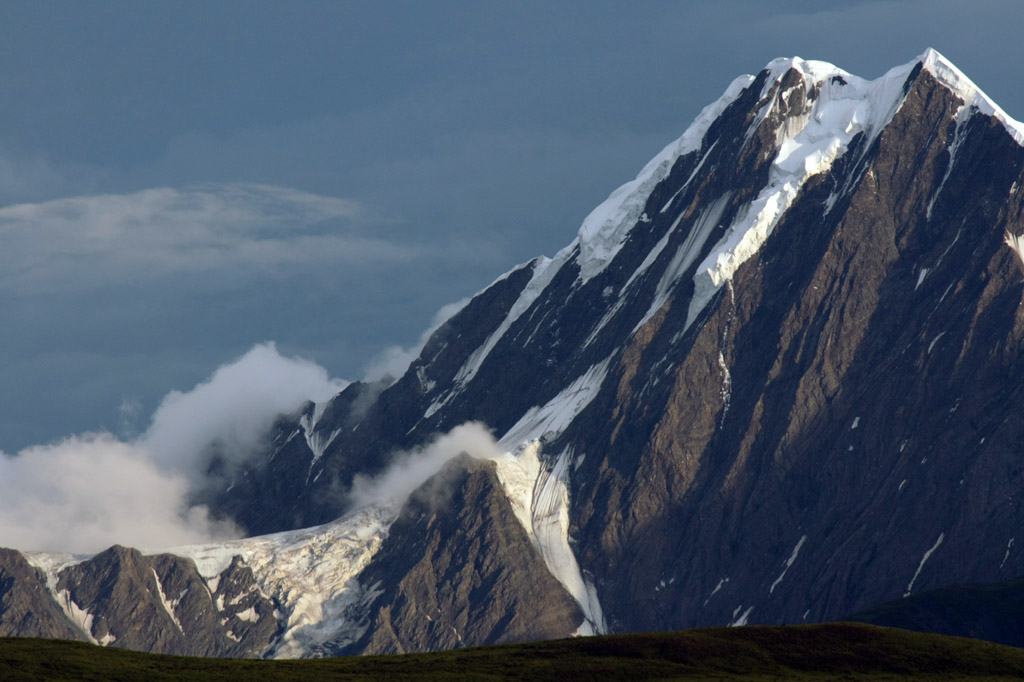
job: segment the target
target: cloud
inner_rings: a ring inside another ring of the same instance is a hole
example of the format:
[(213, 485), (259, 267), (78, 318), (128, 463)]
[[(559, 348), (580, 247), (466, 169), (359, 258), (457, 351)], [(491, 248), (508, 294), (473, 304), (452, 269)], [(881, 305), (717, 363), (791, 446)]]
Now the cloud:
[(357, 202), (281, 187), (252, 184), (207, 184), (183, 188), (153, 188), (132, 193), (72, 197), (37, 203), (23, 203), (0, 208), (0, 234), (5, 244), (0, 260), (3, 281), (20, 289), (39, 290), (153, 278), (157, 276), (244, 269), (256, 272), (277, 268), (293, 269), (330, 263), (334, 266), (386, 262), (404, 262), (417, 256), (417, 247), (388, 241), (367, 233), (367, 224), (376, 220)]
[[(116, 543), (150, 549), (221, 539), (239, 534), (233, 523), (212, 519), (206, 507), (189, 504), (191, 493), (204, 483), (204, 453), (211, 443), (217, 443), (222, 453), (236, 460), (259, 450), (260, 439), (278, 413), (294, 411), (305, 399), (326, 400), (346, 386), (341, 380), (331, 379), (323, 368), (307, 360), (281, 356), (272, 342), (258, 345), (238, 359), (217, 369), (210, 378), (187, 392), (169, 392), (155, 412), (148, 430), (138, 438), (124, 441), (108, 433), (93, 433), (70, 437), (53, 444), (29, 447), (12, 457), (0, 454), (0, 545), (27, 550), (94, 552)], [(130, 415), (136, 408), (126, 403), (125, 412)]]
[(204, 465), (203, 456), (205, 447), (216, 442), (221, 453), (230, 461), (239, 461), (254, 451), (275, 416), (294, 410), (306, 400), (327, 401), (347, 385), (344, 381), (330, 378), (324, 368), (309, 360), (281, 356), (272, 342), (257, 345), (236, 360), (217, 369), (210, 378), (187, 392), (173, 391), (166, 395), (154, 413), (151, 425), (140, 441), (162, 468), (202, 479)]
[(434, 332), (466, 306), (471, 298), (464, 298), (458, 301), (443, 306), (434, 316), (430, 325), (420, 336), (417, 342), (408, 348), (398, 345), (390, 346), (376, 356), (369, 362), (365, 372), (364, 381), (373, 382), (388, 378), (395, 379), (399, 378), (406, 372), (412, 361), (416, 359)]
[(228, 537), (238, 534), (232, 524), (212, 521), (205, 507), (191, 507), (186, 503), (189, 485), (185, 476), (159, 469), (145, 448), (137, 444), (121, 442), (111, 435), (101, 433), (72, 437), (55, 444), (28, 448), (15, 457), (0, 456), (0, 545), (26, 550), (63, 551), (77, 553), (95, 552), (116, 543), (143, 548), (153, 548)]
[(439, 436), (422, 447), (396, 455), (391, 466), (379, 476), (371, 478), (356, 475), (349, 493), (350, 509), (354, 509), (379, 500), (403, 500), (429, 478), (438, 472), (445, 463), (457, 455), (465, 453), (478, 459), (496, 460), (502, 458), (503, 454), (489, 430), (480, 422), (469, 422), (456, 427), (447, 433)]

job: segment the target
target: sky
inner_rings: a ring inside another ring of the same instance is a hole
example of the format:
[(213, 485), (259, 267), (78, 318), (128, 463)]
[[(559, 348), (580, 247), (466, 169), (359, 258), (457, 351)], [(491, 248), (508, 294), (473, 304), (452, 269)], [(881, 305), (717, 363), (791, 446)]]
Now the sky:
[(934, 46), (963, 70), (1014, 118), (1024, 118), (1024, 5), (1017, 0), (920, 0), (845, 2), (727, 0), (678, 2), (231, 2), (68, 2), (0, 0), (0, 447), (6, 453), (110, 450), (151, 441), (175, 395), (200, 396), (221, 370), (241, 366), (269, 376), (270, 387), (317, 370), (309, 391), (318, 394), (406, 359), (442, 307), (474, 294), (512, 266), (569, 244), (586, 214), (670, 142), (739, 74), (757, 72), (774, 57), (797, 55), (831, 62), (870, 79)]

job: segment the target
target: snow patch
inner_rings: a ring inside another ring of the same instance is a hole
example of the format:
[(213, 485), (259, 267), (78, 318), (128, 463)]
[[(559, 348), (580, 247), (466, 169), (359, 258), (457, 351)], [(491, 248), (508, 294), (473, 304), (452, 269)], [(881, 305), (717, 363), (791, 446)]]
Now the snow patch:
[(258, 622), (259, 618), (258, 614), (256, 612), (255, 607), (250, 607), (245, 610), (235, 614), (235, 617), (243, 621), (255, 623)]
[(921, 559), (918, 567), (909, 583), (903, 596), (906, 597), (910, 596), (914, 584), (925, 564), (942, 543), (944, 539), (944, 533), (940, 533), (940, 535), (933, 546), (928, 550), (925, 553)]
[(337, 429), (326, 435), (321, 431), (315, 430), (328, 403), (315, 403), (312, 415), (303, 415), (300, 419), (299, 423), (307, 444), (313, 456), (310, 465), (310, 471), (313, 466), (322, 456), (326, 450), (339, 434), (342, 429)]
[(583, 577), (569, 542), (569, 519), (568, 470), (572, 455), (570, 449), (561, 453), (550, 470), (543, 468), (539, 461), (540, 442), (534, 441), (523, 448), (518, 457), (508, 454), (505, 458), (497, 460), (497, 473), (515, 514), (553, 576), (560, 582), (579, 605), (589, 626), (589, 634), (603, 634), (608, 631), (595, 586)]
[(926, 220), (930, 221), (932, 214), (934, 205), (941, 193), (951, 173), (957, 157), (957, 153), (965, 137), (966, 126), (964, 124), (970, 117), (972, 109), (963, 105), (957, 112), (956, 125), (953, 142), (949, 145), (948, 152), (950, 157), (942, 179), (937, 189), (929, 201), (926, 211)]
[(168, 600), (159, 577), (155, 570), (151, 567), (151, 572), (156, 585), (158, 594), (162, 605), (164, 609), (176, 626), (181, 634), (185, 637), (185, 633), (180, 621), (175, 613), (175, 609), (181, 598), (173, 600)]
[(1007, 231), (1005, 234), (1004, 241), (1016, 254), (1024, 267), (1024, 235), (1015, 235)]
[[(764, 95), (791, 69), (800, 71), (805, 89), (817, 88), (819, 94), (802, 113), (787, 115), (776, 131), (778, 150), (770, 168), (768, 182), (757, 198), (740, 210), (734, 222), (720, 241), (702, 262), (694, 278), (695, 289), (687, 320), (688, 327), (726, 280), (731, 279), (738, 268), (759, 250), (798, 195), (808, 179), (828, 170), (856, 135), (863, 132), (874, 138), (891, 119), (903, 101), (903, 83), (916, 62), (896, 68), (872, 82), (860, 79), (828, 63), (791, 58), (772, 61), (768, 66), (770, 77), (765, 86)], [(764, 121), (776, 101), (773, 97), (763, 107), (756, 122), (749, 129), (749, 135)]]
[[(496, 330), (492, 332), (485, 342), (470, 355), (453, 380), (453, 387), (446, 395), (432, 403), (425, 412), (424, 417), (429, 418), (463, 390), (474, 377), (492, 350), (514, 324), (533, 304), (540, 296), (559, 270), (568, 260), (574, 249), (574, 244), (561, 250), (553, 259), (542, 257), (535, 259), (531, 278)], [(508, 272), (504, 277), (507, 277), (518, 269)]]
[(927, 277), (931, 270), (930, 268), (925, 267), (920, 270), (918, 279), (914, 289), (916, 291)]
[(702, 606), (706, 606), (712, 597), (720, 591), (725, 584), (729, 582), (730, 578), (728, 577), (724, 577), (719, 580), (716, 586), (712, 591)]
[(1015, 538), (1011, 537), (1008, 542), (1003, 560), (998, 568), (1002, 569), (1009, 557), (1011, 552), (1011, 549), (1014, 543), (1014, 539)]
[(679, 157), (698, 150), (710, 126), (724, 111), (754, 80), (753, 76), (745, 75), (735, 79), (718, 100), (704, 108), (682, 136), (668, 145), (643, 168), (634, 180), (619, 187), (584, 219), (574, 243), (579, 245), (580, 253), (578, 261), (580, 268), (579, 280), (584, 283), (603, 271), (622, 247), (629, 231), (640, 218), (648, 197), (656, 185), (666, 178)]
[(546, 435), (556, 435), (562, 433), (598, 394), (606, 376), (611, 356), (592, 366), (584, 373), (543, 406), (530, 408), (520, 419), (503, 437), (499, 443), (499, 447), (505, 450), (512, 450), (518, 445), (536, 440)]
[(940, 82), (947, 86), (963, 100), (966, 107), (975, 107), (981, 112), (997, 119), (1018, 144), (1024, 146), (1024, 125), (1008, 115), (964, 74), (936, 50), (929, 48), (916, 60)]
[(370, 504), (332, 522), (316, 527), (221, 543), (173, 548), (167, 551), (194, 560), (200, 573), (208, 581), (228, 568), (234, 555), (240, 556), (251, 569), (262, 592), (280, 604), (283, 633), (270, 653), (273, 658), (292, 658), (302, 656), (319, 645), (348, 637), (362, 624), (352, 622), (345, 610), (367, 594), (354, 579), (365, 567), (380, 547), (389, 527), (397, 517), (401, 500)]
[(786, 573), (796, 560), (800, 550), (807, 538), (807, 535), (803, 535), (794, 548), (790, 556), (786, 562), (782, 572), (779, 576), (773, 583), (770, 588), (769, 594), (773, 593), (775, 588), (781, 583)]
[(656, 288), (652, 302), (643, 318), (634, 328), (634, 332), (644, 325), (668, 300), (675, 285), (699, 256), (711, 234), (718, 226), (721, 218), (732, 197), (732, 193), (727, 193), (708, 205), (694, 222), (684, 242), (676, 251), (671, 261), (663, 273)]
[[(728, 625), (731, 627), (740, 627), (748, 624), (749, 617), (754, 607), (755, 606), (749, 606), (745, 612)], [(742, 605), (739, 605), (733, 614), (734, 618), (741, 608), (742, 610)]]

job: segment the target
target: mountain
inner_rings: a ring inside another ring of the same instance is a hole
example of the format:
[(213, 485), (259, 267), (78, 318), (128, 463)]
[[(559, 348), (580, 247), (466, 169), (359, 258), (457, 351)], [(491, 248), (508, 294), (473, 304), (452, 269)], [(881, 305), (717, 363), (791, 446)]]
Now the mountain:
[(1024, 577), (996, 583), (956, 585), (939, 588), (882, 604), (849, 616), (843, 620), (872, 624), (886, 627), (980, 639), (1015, 647), (1024, 647)]
[[(870, 82), (822, 62), (780, 58), (756, 75), (740, 77), (674, 142), (585, 219), (576, 239), (552, 258), (538, 258), (503, 275), (435, 330), (405, 374), (391, 383), (353, 384), (326, 404), (307, 404), (273, 424), (266, 448), (238, 470), (211, 462), (228, 480), (199, 498), (258, 537), (148, 556), (118, 547), (91, 558), (25, 554), (35, 569), (9, 568), (25, 586), (46, 586), (62, 607), (45, 628), (72, 627), (92, 641), (164, 651), (178, 645), (174, 626), (204, 654), (286, 656), (425, 650), (592, 633), (666, 630), (708, 625), (821, 622), (945, 584), (1000, 581), (1024, 575), (1016, 534), (1022, 526), (1024, 355), (1024, 126), (1011, 119), (946, 59), (932, 50)], [(364, 505), (369, 480), (392, 481), (396, 475), (416, 487)], [(135, 640), (117, 629), (127, 610), (142, 614)], [(226, 609), (242, 588), (251, 599), (244, 612)], [(411, 462), (448, 460), (418, 478)], [(112, 579), (131, 589), (110, 591)]]

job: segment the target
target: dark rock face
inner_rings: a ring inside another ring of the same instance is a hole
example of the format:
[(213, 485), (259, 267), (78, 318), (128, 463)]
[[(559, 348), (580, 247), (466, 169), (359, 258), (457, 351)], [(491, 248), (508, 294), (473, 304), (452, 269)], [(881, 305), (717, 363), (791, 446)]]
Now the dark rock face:
[(494, 464), (460, 455), (410, 496), (378, 554), (360, 576), (361, 583), (381, 592), (367, 607), (364, 617), (371, 625), (364, 636), (343, 652), (373, 654), (402, 653), (566, 637), (572, 635), (583, 621), (583, 614), (571, 596), (550, 573), (514, 513), (494, 471)]
[(34, 637), (85, 640), (85, 636), (65, 615), (53, 599), (46, 585), (45, 577), (35, 567), (31, 566), (18, 551), (0, 548), (0, 637)]
[[(971, 579), (992, 579), (1024, 573), (1020, 556), (999, 564), (1021, 521), (1019, 443), (1024, 420), (1016, 406), (1022, 394), (1024, 323), (1020, 263), (1003, 242), (1003, 233), (1023, 231), (1021, 197), (1010, 190), (1021, 178), (1024, 152), (997, 123), (976, 115), (959, 132), (963, 139), (951, 169), (949, 152), (958, 100), (925, 71), (909, 83), (905, 104), (869, 149), (851, 148), (830, 177), (810, 181), (756, 258), (745, 263), (705, 311), (705, 322), (682, 333), (686, 309), (670, 303), (631, 338), (591, 420), (577, 422), (561, 439), (589, 455), (572, 483), (581, 559), (599, 577), (599, 590), (618, 630), (728, 623), (745, 614), (751, 622), (795, 622), (830, 619), (912, 589)], [(833, 188), (852, 179), (851, 189), (826, 211)], [(914, 579), (921, 557), (942, 538), (942, 542)], [(610, 415), (616, 427), (610, 430), (597, 426)]]
[(115, 546), (85, 562), (71, 566), (60, 572), (56, 588), (58, 593), (65, 592), (76, 607), (90, 616), (90, 636), (106, 645), (167, 654), (213, 656), (252, 657), (266, 649), (277, 630), (273, 604), (260, 594), (250, 571), (235, 560), (220, 578), (217, 591), (212, 593), (190, 560), (167, 554), (144, 556), (136, 550)]
[(1024, 578), (999, 583), (951, 586), (925, 592), (891, 602), (848, 616), (844, 620), (917, 631), (980, 639), (1016, 647), (1024, 647)]

